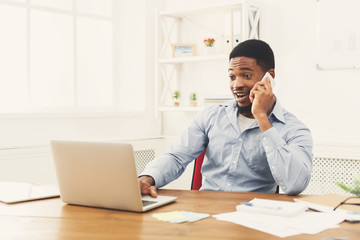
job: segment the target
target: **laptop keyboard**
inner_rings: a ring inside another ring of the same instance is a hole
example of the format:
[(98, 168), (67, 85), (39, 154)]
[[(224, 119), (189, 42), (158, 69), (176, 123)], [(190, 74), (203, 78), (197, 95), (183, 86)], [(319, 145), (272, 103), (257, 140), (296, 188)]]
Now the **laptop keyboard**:
[(142, 200), (142, 203), (143, 207), (156, 203), (156, 201), (154, 201)]

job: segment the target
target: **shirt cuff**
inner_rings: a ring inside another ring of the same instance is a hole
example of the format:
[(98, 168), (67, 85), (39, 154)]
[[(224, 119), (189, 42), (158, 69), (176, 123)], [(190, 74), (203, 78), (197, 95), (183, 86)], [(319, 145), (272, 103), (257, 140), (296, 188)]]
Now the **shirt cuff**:
[(286, 143), (274, 127), (272, 127), (264, 132), (260, 135), (262, 144), (264, 148), (266, 153), (269, 153), (273, 151), (277, 146), (281, 146), (286, 144)]
[(155, 187), (158, 188), (159, 188), (165, 185), (165, 182), (163, 177), (159, 170), (154, 168), (150, 168), (143, 171), (139, 176), (139, 177), (145, 175), (151, 176), (154, 179), (155, 183)]

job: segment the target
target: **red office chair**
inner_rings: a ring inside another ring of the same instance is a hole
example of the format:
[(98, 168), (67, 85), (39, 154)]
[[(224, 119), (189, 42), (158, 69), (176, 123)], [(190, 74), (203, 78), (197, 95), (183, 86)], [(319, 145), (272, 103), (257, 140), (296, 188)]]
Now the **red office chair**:
[(206, 150), (202, 152), (199, 157), (195, 159), (193, 175), (191, 187), (191, 190), (199, 190), (202, 185), (202, 179), (201, 168), (204, 158), (206, 151)]
[[(202, 152), (199, 157), (195, 159), (193, 174), (192, 182), (191, 186), (191, 190), (199, 190), (202, 185), (202, 178), (201, 169), (204, 158), (206, 151), (206, 150)], [(277, 185), (275, 193), (279, 193), (279, 185)]]

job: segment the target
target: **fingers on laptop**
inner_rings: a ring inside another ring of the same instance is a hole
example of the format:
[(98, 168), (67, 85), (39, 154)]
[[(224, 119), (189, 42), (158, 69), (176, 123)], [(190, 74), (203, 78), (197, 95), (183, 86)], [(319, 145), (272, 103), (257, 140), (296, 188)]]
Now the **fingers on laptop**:
[(153, 186), (154, 181), (152, 177), (148, 176), (143, 176), (139, 178), (139, 180), (141, 192), (143, 194), (151, 195), (153, 197), (157, 197), (157, 191), (155, 186)]
[(151, 186), (149, 189), (150, 193), (151, 196), (155, 198), (157, 197), (157, 191), (155, 186)]

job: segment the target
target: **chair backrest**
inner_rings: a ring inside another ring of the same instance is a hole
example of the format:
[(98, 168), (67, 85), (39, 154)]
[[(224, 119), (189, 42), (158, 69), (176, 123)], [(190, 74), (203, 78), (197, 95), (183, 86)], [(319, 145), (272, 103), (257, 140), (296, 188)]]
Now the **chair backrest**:
[(193, 174), (192, 182), (191, 186), (191, 190), (199, 190), (202, 185), (202, 178), (201, 169), (204, 158), (206, 151), (206, 150), (202, 152), (199, 157), (195, 159)]

